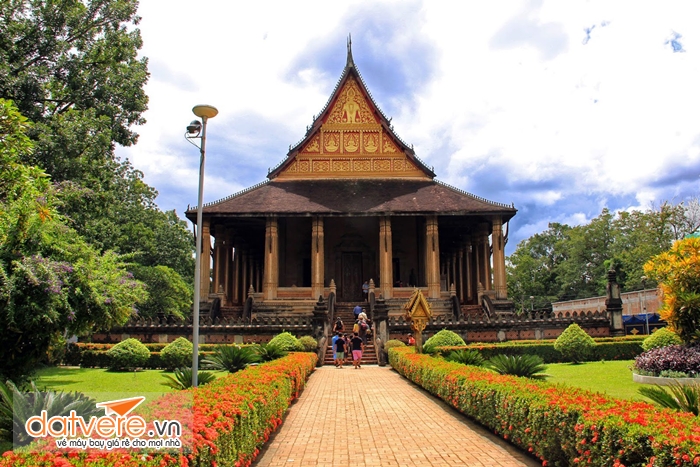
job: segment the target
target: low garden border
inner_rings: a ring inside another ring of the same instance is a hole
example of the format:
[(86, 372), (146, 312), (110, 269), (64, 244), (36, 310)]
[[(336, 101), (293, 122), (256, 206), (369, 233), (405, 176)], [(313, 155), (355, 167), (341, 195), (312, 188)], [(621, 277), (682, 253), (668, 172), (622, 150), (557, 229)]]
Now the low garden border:
[(700, 419), (689, 413), (681, 413), (659, 408), (648, 403), (618, 400), (605, 395), (571, 387), (510, 376), (499, 375), (491, 371), (450, 362), (416, 353), (412, 347), (396, 347), (389, 350), (390, 365), (403, 376), (427, 390), (512, 443), (531, 453), (542, 461), (543, 466), (568, 466), (578, 464), (601, 467), (616, 466), (691, 466), (700, 464)]
[[(124, 450), (102, 451), (42, 451), (30, 453), (6, 452), (0, 460), (0, 467), (58, 466), (93, 467), (112, 465), (143, 467), (157, 466), (162, 467), (234, 465), (238, 467), (249, 466), (272, 432), (281, 424), (283, 416), (293, 400), (297, 398), (316, 365), (316, 353), (294, 352), (285, 357), (220, 378), (207, 385), (192, 389), (194, 415), (192, 420), (194, 437), (192, 453), (185, 455), (176, 455), (160, 452), (143, 454), (137, 451)], [(149, 405), (150, 413), (159, 418), (166, 419), (176, 401), (178, 393), (167, 394)]]

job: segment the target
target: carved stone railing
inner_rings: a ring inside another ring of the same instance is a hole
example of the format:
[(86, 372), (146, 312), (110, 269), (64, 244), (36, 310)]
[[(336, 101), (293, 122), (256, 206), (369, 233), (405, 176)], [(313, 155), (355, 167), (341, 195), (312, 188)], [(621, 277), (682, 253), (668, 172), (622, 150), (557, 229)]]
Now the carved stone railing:
[[(312, 317), (308, 316), (268, 316), (254, 315), (251, 320), (244, 317), (225, 317), (213, 319), (209, 315), (200, 316), (199, 322), (200, 332), (208, 330), (220, 330), (224, 328), (239, 329), (258, 329), (263, 328), (291, 330), (304, 329), (312, 330)], [(163, 318), (147, 319), (132, 319), (122, 326), (111, 329), (111, 333), (150, 330), (163, 333), (174, 333), (192, 328), (192, 320), (180, 321)]]
[[(598, 312), (568, 312), (564, 313), (534, 312), (521, 315), (509, 314), (496, 314), (489, 316), (485, 314), (463, 316), (458, 319), (449, 315), (441, 315), (430, 319), (426, 329), (430, 331), (443, 329), (460, 330), (471, 330), (501, 328), (505, 329), (550, 328), (564, 328), (573, 323), (588, 326), (609, 326), (609, 317), (605, 310)], [(409, 332), (410, 325), (403, 316), (390, 316), (387, 321), (391, 332)]]

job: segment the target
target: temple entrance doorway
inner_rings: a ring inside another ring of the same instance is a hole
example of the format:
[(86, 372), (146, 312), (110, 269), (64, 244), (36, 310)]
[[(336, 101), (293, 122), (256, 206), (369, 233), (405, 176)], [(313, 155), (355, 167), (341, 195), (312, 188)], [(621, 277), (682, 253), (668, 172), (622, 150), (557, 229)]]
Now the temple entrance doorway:
[(363, 278), (362, 273), (362, 252), (343, 252), (341, 259), (341, 284), (339, 294), (340, 301), (347, 302), (359, 301), (363, 300), (362, 291)]

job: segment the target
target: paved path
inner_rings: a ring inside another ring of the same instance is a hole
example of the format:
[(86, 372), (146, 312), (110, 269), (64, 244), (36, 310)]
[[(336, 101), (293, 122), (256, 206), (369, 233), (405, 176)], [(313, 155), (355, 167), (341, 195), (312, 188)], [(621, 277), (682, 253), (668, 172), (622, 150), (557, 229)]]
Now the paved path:
[(523, 466), (532, 467), (542, 465), (469, 420), (444, 403), (403, 378), (389, 367), (368, 366), (358, 370), (346, 366), (341, 370), (330, 365), (316, 369), (299, 399), (291, 408), (280, 430), (272, 439), (253, 466), (259, 467), (298, 466), (335, 466), (352, 467), (375, 466)]

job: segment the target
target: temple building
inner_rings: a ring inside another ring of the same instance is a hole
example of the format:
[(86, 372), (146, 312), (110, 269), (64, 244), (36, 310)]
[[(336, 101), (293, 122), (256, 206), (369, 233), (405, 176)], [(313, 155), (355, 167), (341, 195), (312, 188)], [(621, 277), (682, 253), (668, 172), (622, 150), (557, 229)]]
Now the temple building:
[[(391, 313), (402, 314), (402, 306), (417, 286), (438, 313), (456, 301), (465, 308), (483, 306), (513, 307), (507, 296), (504, 246), (507, 238), (507, 223), (517, 212), (513, 206), (490, 201), (435, 180), (436, 174), (417, 157), (412, 147), (397, 136), (390, 122), (373, 99), (356, 67), (349, 42), (345, 67), (332, 94), (303, 137), (261, 183), (204, 206), (202, 231), (201, 296), (211, 301), (219, 297), (224, 315), (239, 313), (245, 300), (252, 295), (257, 313), (310, 314), (316, 302), (334, 290), (338, 303), (363, 301), (363, 283), (371, 284), (375, 295), (383, 297)], [(197, 209), (189, 209), (185, 215), (195, 223)]]

